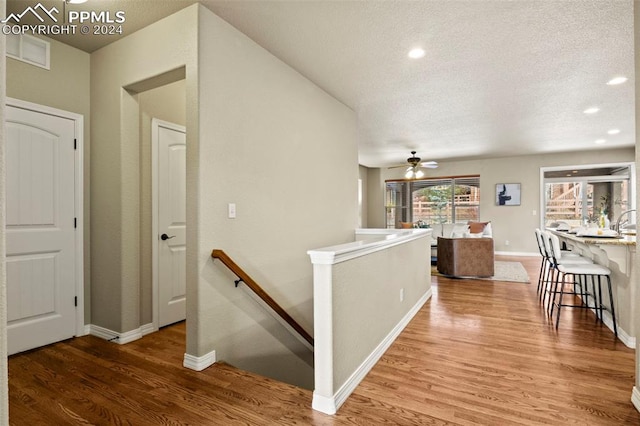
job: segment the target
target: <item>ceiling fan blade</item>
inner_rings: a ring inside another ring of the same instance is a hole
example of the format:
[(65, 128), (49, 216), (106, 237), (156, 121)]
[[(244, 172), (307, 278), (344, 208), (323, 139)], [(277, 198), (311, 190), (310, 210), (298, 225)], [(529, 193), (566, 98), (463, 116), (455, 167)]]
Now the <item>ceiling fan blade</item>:
[(421, 163), (421, 167), (428, 168), (436, 168), (438, 167), (438, 163), (435, 161), (429, 161)]

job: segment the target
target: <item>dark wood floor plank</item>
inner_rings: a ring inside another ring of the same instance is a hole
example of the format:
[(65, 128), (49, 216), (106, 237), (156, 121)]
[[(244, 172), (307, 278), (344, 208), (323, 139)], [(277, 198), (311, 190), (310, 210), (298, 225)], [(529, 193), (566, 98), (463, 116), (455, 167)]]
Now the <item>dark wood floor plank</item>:
[(612, 332), (596, 322), (592, 313), (584, 310), (567, 310), (557, 332), (535, 295), (539, 258), (499, 258), (523, 262), (533, 284), (453, 279), (433, 276), (433, 298), (424, 306), (334, 417), (311, 410), (312, 392), (219, 363), (199, 373), (182, 367), (185, 333), (185, 323), (175, 324), (127, 345), (118, 345), (88, 335), (9, 357), (10, 421), (12, 425), (203, 425), (501, 425), (640, 425), (640, 415), (630, 402), (635, 370), (635, 352), (614, 339)]

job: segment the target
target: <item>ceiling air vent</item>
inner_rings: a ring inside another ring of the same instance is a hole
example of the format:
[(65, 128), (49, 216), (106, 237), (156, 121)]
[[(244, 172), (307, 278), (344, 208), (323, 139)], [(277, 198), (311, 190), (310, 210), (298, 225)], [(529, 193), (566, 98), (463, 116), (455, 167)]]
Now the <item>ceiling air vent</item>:
[(6, 52), (7, 56), (30, 64), (50, 70), (50, 43), (32, 36), (22, 34), (20, 35), (8, 34), (6, 40)]

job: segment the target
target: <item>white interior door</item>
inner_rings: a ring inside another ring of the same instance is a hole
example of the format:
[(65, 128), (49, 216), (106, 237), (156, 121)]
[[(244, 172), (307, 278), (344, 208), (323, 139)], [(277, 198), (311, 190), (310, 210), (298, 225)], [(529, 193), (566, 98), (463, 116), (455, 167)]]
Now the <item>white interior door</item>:
[(75, 336), (76, 317), (75, 246), (74, 224), (75, 220), (75, 161), (74, 146), (75, 124), (73, 120), (20, 108), (8, 106), (6, 110), (6, 210), (8, 353), (12, 354)]
[(184, 127), (154, 119), (152, 125), (153, 143), (157, 153), (157, 169), (156, 173), (157, 189), (157, 260), (158, 328), (186, 319), (186, 243), (186, 133)]

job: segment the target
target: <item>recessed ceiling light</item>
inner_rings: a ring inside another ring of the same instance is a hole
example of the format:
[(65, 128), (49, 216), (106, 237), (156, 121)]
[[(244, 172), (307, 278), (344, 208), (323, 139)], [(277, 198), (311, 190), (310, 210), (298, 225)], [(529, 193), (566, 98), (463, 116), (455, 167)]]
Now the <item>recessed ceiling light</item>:
[(610, 135), (615, 135), (620, 133), (620, 130), (618, 129), (610, 129), (607, 133)]
[(425, 51), (424, 49), (420, 48), (415, 48), (411, 50), (410, 50), (408, 54), (409, 57), (413, 59), (416, 59), (424, 57), (426, 52)]
[(586, 114), (593, 114), (599, 111), (600, 109), (597, 107), (591, 107), (583, 111)]
[(87, 0), (66, 0), (66, 3), (71, 4), (81, 4), (87, 2)]
[(565, 176), (569, 177), (572, 177), (572, 174), (568, 174)]
[(609, 85), (616, 85), (624, 83), (628, 80), (628, 78), (621, 76), (620, 77), (616, 77), (610, 80), (605, 84)]
[(577, 174), (578, 172), (578, 170), (573, 170), (572, 173)]
[(604, 139), (599, 139), (594, 142), (597, 144), (602, 144), (606, 143), (606, 140)]

